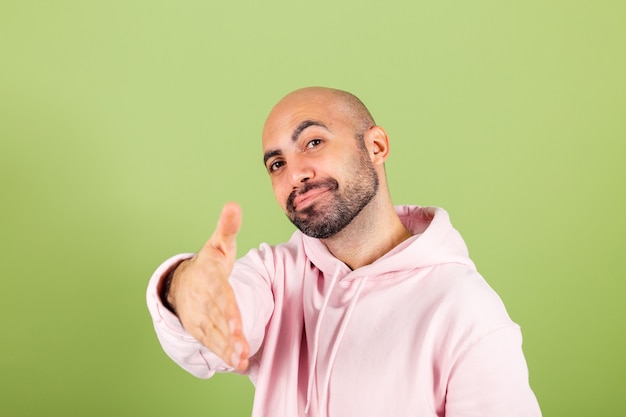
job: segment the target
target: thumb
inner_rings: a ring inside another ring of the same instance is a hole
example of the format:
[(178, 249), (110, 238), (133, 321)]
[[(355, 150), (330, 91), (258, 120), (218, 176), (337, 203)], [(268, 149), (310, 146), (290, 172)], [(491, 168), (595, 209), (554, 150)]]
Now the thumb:
[(217, 235), (225, 239), (234, 239), (240, 228), (242, 220), (242, 215), (240, 206), (236, 203), (230, 202), (225, 204), (222, 210), (215, 233)]
[(242, 221), (242, 214), (240, 206), (237, 203), (229, 202), (223, 208), (214, 233), (207, 243), (215, 249), (217, 249), (224, 253), (230, 252), (236, 250), (236, 236), (240, 228)]

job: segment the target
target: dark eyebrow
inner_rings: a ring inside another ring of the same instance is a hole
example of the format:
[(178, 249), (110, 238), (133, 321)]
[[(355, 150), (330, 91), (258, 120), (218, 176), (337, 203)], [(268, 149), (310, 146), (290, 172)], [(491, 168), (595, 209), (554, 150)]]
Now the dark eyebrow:
[[(298, 125), (294, 130), (291, 137), (292, 141), (295, 142), (303, 131), (309, 127), (314, 126), (318, 126), (328, 130), (327, 126), (321, 122), (313, 120), (305, 120)], [(275, 156), (282, 155), (282, 151), (278, 150), (270, 150), (266, 152), (265, 151), (263, 159), (266, 166), (268, 159), (269, 159)]]
[(295, 142), (303, 131), (309, 127), (314, 126), (318, 126), (322, 127), (327, 130), (329, 129), (322, 123), (318, 121), (312, 120), (306, 120), (302, 122), (294, 129), (294, 130), (291, 137), (292, 141)]
[(278, 150), (271, 150), (264, 153), (263, 162), (264, 160), (264, 165), (266, 165), (268, 160), (269, 159), (275, 156), (282, 155), (282, 151)]

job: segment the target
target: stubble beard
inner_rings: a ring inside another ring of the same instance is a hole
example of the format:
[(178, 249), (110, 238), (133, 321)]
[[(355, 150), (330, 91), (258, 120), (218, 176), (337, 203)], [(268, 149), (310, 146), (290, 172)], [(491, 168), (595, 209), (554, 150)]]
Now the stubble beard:
[[(311, 237), (321, 239), (331, 238), (348, 226), (357, 215), (370, 203), (377, 193), (379, 185), (379, 180), (375, 168), (366, 155), (362, 155), (354, 167), (355, 172), (361, 173), (340, 189), (339, 182), (332, 177), (314, 182), (308, 182), (300, 189), (291, 193), (286, 201), (287, 216), (294, 225), (304, 234)], [(329, 202), (315, 202), (301, 210), (297, 212), (294, 202), (296, 196), (316, 188), (327, 189), (332, 195)]]

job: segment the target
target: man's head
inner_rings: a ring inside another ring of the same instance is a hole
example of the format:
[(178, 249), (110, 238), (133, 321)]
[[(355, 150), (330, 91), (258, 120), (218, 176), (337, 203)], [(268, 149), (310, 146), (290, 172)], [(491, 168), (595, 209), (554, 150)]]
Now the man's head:
[(289, 218), (303, 233), (316, 238), (325, 239), (333, 237), (347, 226), (378, 196), (381, 182), (386, 189), (383, 165), (388, 153), (388, 139), (383, 129), (375, 125), (373, 118), (361, 101), (353, 95), (343, 91), (318, 87), (295, 90), (279, 101), (269, 114), (263, 130), (263, 142), (264, 162), (270, 176), (275, 197)]

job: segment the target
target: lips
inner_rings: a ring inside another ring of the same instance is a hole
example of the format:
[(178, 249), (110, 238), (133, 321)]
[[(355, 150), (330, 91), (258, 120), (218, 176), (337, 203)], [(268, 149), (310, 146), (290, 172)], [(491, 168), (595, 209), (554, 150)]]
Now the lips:
[(297, 194), (293, 200), (293, 208), (297, 209), (301, 208), (313, 203), (320, 195), (325, 193), (331, 189), (327, 187), (318, 187), (301, 194)]
[(288, 213), (295, 215), (298, 210), (304, 210), (309, 207), (319, 198), (328, 191), (333, 192), (337, 191), (339, 186), (338, 182), (332, 178), (328, 178), (312, 182), (307, 182), (299, 189), (292, 191), (286, 201), (286, 208)]

